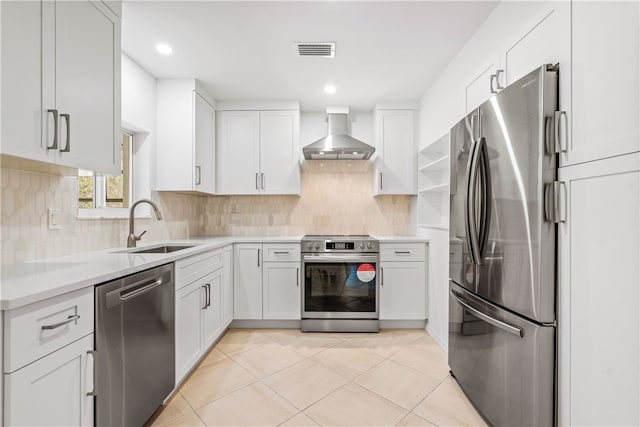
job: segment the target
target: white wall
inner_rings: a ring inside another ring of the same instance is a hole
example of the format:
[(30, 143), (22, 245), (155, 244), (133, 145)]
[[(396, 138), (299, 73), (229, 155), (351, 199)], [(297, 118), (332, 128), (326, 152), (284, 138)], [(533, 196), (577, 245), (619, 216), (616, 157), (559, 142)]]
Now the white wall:
[[(121, 62), (122, 66), (122, 124), (124, 128), (135, 132), (133, 144), (134, 156), (133, 179), (137, 184), (132, 196), (133, 200), (150, 197), (149, 189), (155, 176), (155, 162), (151, 160), (155, 154), (153, 149), (155, 145), (156, 113), (156, 79), (126, 55), (122, 54)], [(138, 208), (142, 211), (143, 207)]]
[[(464, 47), (427, 90), (420, 101), (419, 134), (419, 149), (424, 148), (448, 132), (453, 125), (463, 118), (466, 112), (466, 86), (492, 61), (496, 58), (499, 51), (504, 48), (504, 44), (530, 25), (531, 17), (537, 15), (549, 3), (539, 2), (502, 1)], [(417, 227), (416, 235), (430, 238), (428, 275), (429, 291), (429, 319), (427, 328), (441, 346), (447, 351), (449, 306), (448, 283), (449, 231)]]

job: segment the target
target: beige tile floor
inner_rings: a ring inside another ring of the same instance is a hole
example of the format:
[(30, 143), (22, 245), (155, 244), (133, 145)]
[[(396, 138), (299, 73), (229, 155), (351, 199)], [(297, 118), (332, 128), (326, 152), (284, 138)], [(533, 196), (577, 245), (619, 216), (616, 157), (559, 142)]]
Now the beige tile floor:
[(343, 334), (303, 333), (298, 330), (268, 329), (230, 329), (201, 362), (166, 405), (159, 409), (149, 421), (148, 426), (334, 426), (482, 426), (486, 425), (466, 398), (456, 382), (449, 376), (446, 355), (427, 333), (421, 330), (384, 330), (377, 334)]

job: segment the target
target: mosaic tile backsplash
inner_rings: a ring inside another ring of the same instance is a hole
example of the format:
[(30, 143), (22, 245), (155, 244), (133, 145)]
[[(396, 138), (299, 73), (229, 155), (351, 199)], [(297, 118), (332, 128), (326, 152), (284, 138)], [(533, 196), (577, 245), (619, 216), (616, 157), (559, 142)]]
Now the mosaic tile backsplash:
[[(305, 161), (302, 166), (301, 183), (301, 196), (212, 196), (208, 197), (166, 192), (152, 192), (152, 199), (159, 204), (164, 220), (136, 219), (136, 233), (147, 230), (141, 244), (170, 239), (179, 239), (202, 235), (271, 235), (344, 234), (408, 235), (410, 229), (410, 196), (372, 196), (372, 163), (368, 161)], [(2, 264), (11, 263), (125, 246), (129, 222), (124, 219), (77, 219), (77, 179), (14, 169), (2, 168), (0, 182), (1, 190), (0, 229)], [(60, 230), (47, 230), (47, 207), (60, 209)]]

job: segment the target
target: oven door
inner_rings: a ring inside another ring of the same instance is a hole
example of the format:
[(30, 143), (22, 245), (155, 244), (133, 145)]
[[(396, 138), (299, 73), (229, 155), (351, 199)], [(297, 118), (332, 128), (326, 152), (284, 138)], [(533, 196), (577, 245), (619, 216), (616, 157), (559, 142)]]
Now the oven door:
[(333, 253), (335, 254), (304, 254), (302, 264), (304, 283), (302, 290), (302, 318), (313, 319), (378, 319), (378, 254), (359, 255)]

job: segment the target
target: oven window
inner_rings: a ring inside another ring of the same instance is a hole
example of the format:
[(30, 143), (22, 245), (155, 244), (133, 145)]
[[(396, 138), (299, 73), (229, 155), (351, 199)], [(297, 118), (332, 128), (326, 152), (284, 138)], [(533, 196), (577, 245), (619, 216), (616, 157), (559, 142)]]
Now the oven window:
[(377, 267), (375, 262), (366, 263), (348, 262), (338, 262), (334, 263), (305, 263), (305, 292), (304, 309), (308, 312), (376, 312), (376, 275)]

